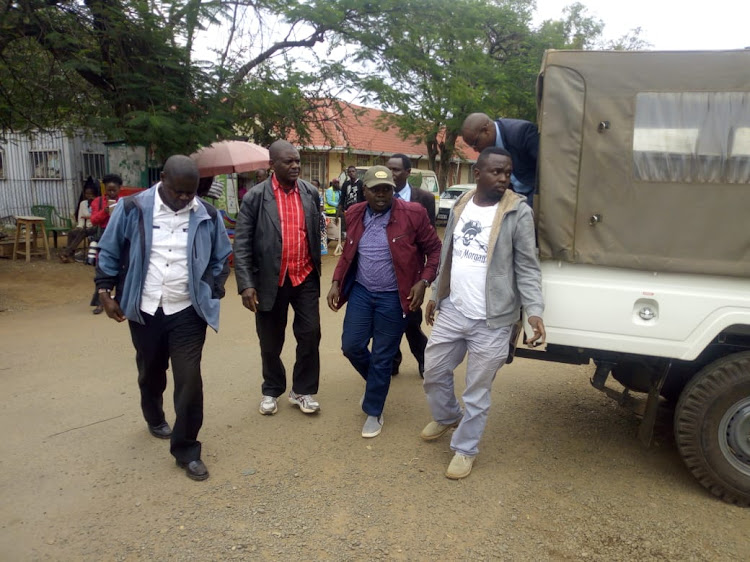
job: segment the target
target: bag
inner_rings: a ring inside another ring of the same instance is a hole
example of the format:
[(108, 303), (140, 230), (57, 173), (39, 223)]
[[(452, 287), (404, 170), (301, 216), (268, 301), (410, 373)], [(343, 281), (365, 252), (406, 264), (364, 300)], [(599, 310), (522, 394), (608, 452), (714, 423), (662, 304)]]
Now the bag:
[(89, 247), (87, 253), (86, 260), (86, 264), (92, 266), (96, 265), (96, 261), (98, 253), (98, 242), (92, 239), (89, 244)]

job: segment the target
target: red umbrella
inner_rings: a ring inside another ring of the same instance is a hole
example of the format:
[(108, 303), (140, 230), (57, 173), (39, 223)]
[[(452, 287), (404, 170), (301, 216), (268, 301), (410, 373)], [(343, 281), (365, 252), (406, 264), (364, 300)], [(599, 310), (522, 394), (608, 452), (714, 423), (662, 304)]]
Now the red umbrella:
[(242, 141), (220, 141), (199, 150), (190, 156), (198, 166), (201, 177), (205, 177), (231, 173), (239, 173), (268, 168), (270, 159), (268, 150), (256, 144)]

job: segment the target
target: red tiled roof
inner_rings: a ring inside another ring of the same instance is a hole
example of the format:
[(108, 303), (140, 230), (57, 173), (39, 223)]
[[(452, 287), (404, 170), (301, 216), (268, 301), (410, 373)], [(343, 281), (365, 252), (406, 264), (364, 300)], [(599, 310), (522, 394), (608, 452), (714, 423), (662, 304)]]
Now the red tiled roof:
[[(427, 157), (427, 150), (424, 143), (418, 143), (412, 136), (403, 141), (396, 126), (390, 126), (387, 131), (382, 130), (382, 124), (387, 112), (357, 105), (340, 102), (317, 110), (320, 115), (318, 124), (311, 127), (310, 140), (302, 145), (293, 136), (289, 140), (302, 148), (350, 150), (355, 153), (373, 154), (377, 155), (384, 154), (403, 153), (411, 157)], [(456, 144), (457, 151), (466, 158), (475, 160), (478, 154), (459, 137)]]

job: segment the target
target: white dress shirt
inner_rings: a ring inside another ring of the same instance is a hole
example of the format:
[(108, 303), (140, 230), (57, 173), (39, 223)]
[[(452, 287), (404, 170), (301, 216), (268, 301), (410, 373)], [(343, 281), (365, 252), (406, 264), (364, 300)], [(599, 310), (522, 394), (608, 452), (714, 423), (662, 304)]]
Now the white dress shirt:
[(152, 243), (146, 276), (141, 295), (140, 310), (150, 315), (154, 315), (157, 309), (161, 306), (165, 315), (176, 314), (192, 305), (189, 292), (188, 251), (188, 226), (191, 212), (199, 206), (195, 198), (183, 209), (175, 212), (162, 201), (159, 192), (161, 184), (157, 184), (154, 201)]
[(409, 182), (407, 181), (404, 187), (400, 191), (396, 192), (397, 197), (407, 202), (411, 202), (411, 188)]

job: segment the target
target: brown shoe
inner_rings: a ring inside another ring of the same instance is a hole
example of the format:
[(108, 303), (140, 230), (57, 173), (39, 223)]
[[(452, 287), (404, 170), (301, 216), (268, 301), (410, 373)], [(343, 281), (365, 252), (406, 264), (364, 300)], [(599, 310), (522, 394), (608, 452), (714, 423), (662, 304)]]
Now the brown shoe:
[(65, 254), (61, 253), (57, 255), (59, 256), (59, 258), (62, 263), (69, 263), (71, 262), (70, 257)]

